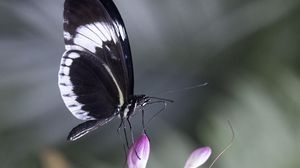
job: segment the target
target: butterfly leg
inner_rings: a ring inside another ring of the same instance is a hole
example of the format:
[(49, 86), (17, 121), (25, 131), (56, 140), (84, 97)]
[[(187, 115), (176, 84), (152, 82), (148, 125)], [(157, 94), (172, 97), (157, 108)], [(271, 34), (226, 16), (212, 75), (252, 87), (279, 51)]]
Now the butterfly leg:
[(158, 111), (148, 120), (146, 125), (145, 128), (146, 129), (152, 120), (162, 112), (166, 110), (167, 106), (167, 102), (165, 101), (157, 101), (150, 103), (152, 104), (159, 103), (163, 103), (164, 107), (163, 105), (163, 108), (162, 108)]
[[(134, 145), (134, 137), (131, 123), (128, 117), (127, 120), (130, 130), (131, 136), (132, 145), (133, 143)], [(135, 150), (135, 153), (139, 160), (140, 159), (141, 159), (136, 150), (137, 149), (133, 149)]]
[(125, 138), (126, 142), (127, 149), (129, 149), (129, 145), (127, 133), (126, 128), (126, 122), (125, 124), (124, 119), (122, 119), (122, 125)]
[(142, 109), (142, 123), (143, 131), (147, 136), (145, 125), (145, 114), (143, 106)]
[(127, 151), (126, 144), (124, 142), (120, 133), (120, 130), (123, 125), (123, 121), (124, 122), (122, 118), (121, 121), (121, 122), (117, 130), (117, 133), (119, 137), (122, 142), (122, 144), (124, 151), (126, 157), (127, 155)]
[(131, 141), (133, 145), (134, 142), (134, 137), (132, 127), (132, 125), (130, 121), (129, 117), (126, 119), (129, 126), (131, 137)]

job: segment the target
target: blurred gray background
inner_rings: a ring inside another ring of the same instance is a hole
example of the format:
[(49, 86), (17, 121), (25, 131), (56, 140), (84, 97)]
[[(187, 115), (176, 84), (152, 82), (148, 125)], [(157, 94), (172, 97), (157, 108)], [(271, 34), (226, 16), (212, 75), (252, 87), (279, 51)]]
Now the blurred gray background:
[[(183, 167), (185, 161), (191, 151), (200, 146), (208, 145), (212, 147), (214, 158), (229, 141), (232, 135), (226, 121), (231, 120), (236, 136), (233, 146), (217, 161), (215, 168), (272, 168), (300, 168), (299, 156), (300, 152), (300, 64), (300, 0), (137, 0), (115, 0), (125, 22), (130, 39), (133, 56), (135, 76), (135, 92), (175, 100), (175, 102), (168, 105), (167, 111), (162, 113), (148, 124), (148, 133), (151, 139), (151, 153), (148, 168), (164, 168)], [(117, 119), (78, 141), (71, 143), (66, 141), (66, 137), (71, 128), (81, 122), (71, 115), (65, 107), (59, 94), (57, 83), (57, 75), (61, 56), (64, 51), (62, 24), (63, 0), (1, 0), (0, 5), (0, 123), (0, 168), (113, 168), (122, 167), (125, 159), (122, 143), (116, 131), (119, 123)], [(137, 115), (133, 122), (135, 137), (141, 133), (141, 115)], [(208, 81), (207, 86), (194, 89), (168, 93), (169, 90), (181, 89)], [(161, 106), (154, 106), (146, 109), (146, 119), (150, 118)]]

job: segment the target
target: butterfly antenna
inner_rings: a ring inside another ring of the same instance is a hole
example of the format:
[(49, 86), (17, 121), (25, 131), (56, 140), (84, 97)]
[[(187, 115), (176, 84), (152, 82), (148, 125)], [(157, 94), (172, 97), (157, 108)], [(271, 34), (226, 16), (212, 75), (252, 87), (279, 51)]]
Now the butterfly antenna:
[(232, 135), (232, 137), (230, 141), (226, 146), (217, 156), (213, 161), (208, 168), (212, 168), (212, 167), (215, 163), (218, 159), (219, 160), (220, 157), (232, 146), (235, 138), (235, 134), (232, 126), (230, 121), (228, 119), (228, 124), (230, 128)]
[(206, 82), (204, 83), (195, 85), (182, 88), (178, 89), (166, 90), (168, 91), (161, 92), (156, 95), (162, 95), (175, 93), (184, 91), (198, 88), (208, 85), (208, 83)]
[[(154, 99), (167, 102), (173, 103), (174, 101), (174, 100), (162, 98), (156, 97), (151, 97), (153, 96), (149, 97), (146, 98), (149, 98)], [(149, 102), (148, 104), (150, 104)]]

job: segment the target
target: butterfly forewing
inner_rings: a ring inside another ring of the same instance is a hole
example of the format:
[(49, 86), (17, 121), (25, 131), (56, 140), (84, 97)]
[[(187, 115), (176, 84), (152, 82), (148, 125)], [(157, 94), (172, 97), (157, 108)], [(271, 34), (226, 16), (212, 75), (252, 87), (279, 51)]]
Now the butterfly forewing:
[(62, 97), (66, 105), (75, 117), (84, 120), (100, 120), (109, 118), (116, 114), (118, 108), (125, 104), (133, 93), (133, 73), (130, 49), (127, 35), (124, 24), (117, 9), (111, 0), (66, 0), (64, 8), (64, 34), (66, 51), (62, 57), (59, 75), (59, 85)]
[(129, 43), (129, 39), (126, 30), (125, 25), (122, 18), (115, 5), (111, 0), (102, 0), (102, 2), (105, 7), (109, 12), (111, 17), (115, 20), (115, 25), (117, 25), (121, 33), (119, 37), (123, 38), (122, 39), (122, 45), (123, 51), (125, 58), (127, 67), (129, 83), (128, 88), (129, 93), (132, 94), (133, 94), (134, 82), (133, 67), (132, 62), (131, 51)]

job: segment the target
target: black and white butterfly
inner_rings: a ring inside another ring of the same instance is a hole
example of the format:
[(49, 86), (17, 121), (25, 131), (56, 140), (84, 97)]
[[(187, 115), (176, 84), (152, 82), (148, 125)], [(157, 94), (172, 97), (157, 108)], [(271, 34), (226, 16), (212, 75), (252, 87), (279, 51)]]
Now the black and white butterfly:
[(150, 102), (153, 97), (148, 97), (144, 95), (133, 95), (134, 81), (133, 68), (130, 47), (126, 30), (122, 19), (115, 5), (112, 0), (66, 0), (64, 6), (64, 38), (66, 50), (62, 57), (58, 77), (58, 83), (62, 98), (69, 111), (77, 118), (86, 121), (72, 129), (67, 139), (73, 141), (83, 136), (89, 132), (107, 123), (117, 116), (121, 118), (122, 122), (125, 120), (129, 121), (130, 116), (132, 116), (136, 109), (143, 107)]

